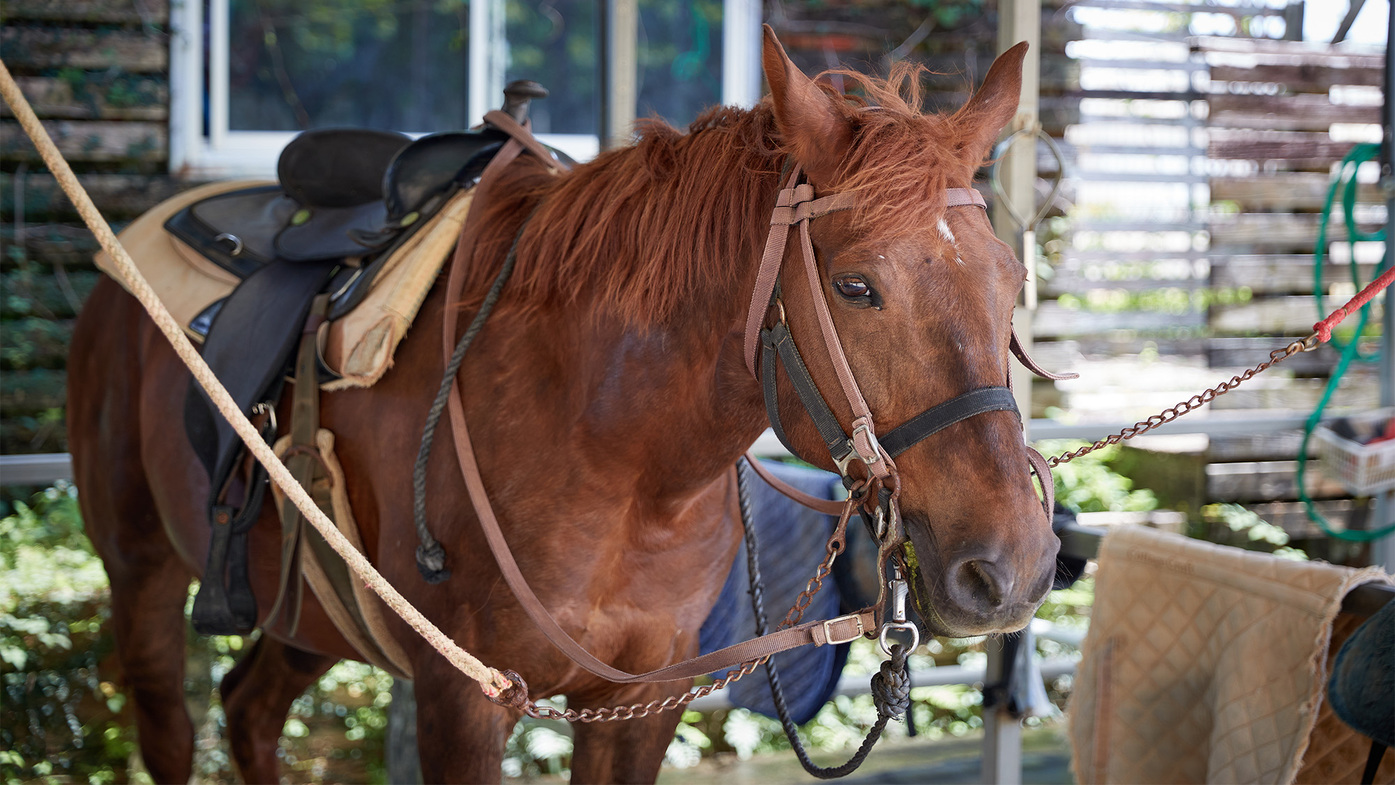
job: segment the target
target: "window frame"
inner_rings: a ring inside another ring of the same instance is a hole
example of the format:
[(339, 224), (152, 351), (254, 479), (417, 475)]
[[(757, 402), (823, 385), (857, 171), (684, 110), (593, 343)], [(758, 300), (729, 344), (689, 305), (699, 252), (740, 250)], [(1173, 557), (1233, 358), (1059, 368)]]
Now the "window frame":
[[(209, 0), (208, 53), (204, 52), (204, 0), (171, 0), (169, 169), (172, 176), (192, 180), (239, 178), (274, 179), (278, 153), (298, 132), (230, 130), (228, 126), (229, 50), (229, 0)], [(760, 99), (761, 0), (723, 0), (722, 102), (729, 105), (752, 106)], [(502, 46), (470, 47), (467, 110), (472, 126), (502, 100), (506, 49)], [(487, 36), (472, 36), (470, 40), (503, 41), (503, 0), (477, 0), (469, 4), (469, 27), (492, 31)], [(590, 160), (600, 149), (599, 136), (583, 134), (540, 134), (538, 138), (580, 160)], [(204, 134), (203, 109), (207, 97), (209, 133)], [(208, 69), (207, 96), (203, 78), (205, 61)]]

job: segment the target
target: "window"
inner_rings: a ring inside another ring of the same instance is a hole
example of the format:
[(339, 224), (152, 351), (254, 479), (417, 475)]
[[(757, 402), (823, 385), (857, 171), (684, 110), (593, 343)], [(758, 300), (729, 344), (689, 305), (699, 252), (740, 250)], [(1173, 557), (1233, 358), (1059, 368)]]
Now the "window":
[[(522, 77), (542, 82), (552, 93), (530, 109), (535, 131), (547, 142), (582, 160), (597, 153), (602, 126), (605, 2), (586, 0), (177, 0), (172, 4), (171, 111), (171, 170), (192, 178), (272, 176), (278, 151), (301, 129), (354, 126), (421, 134), (469, 127), (502, 102), (502, 85)], [(718, 103), (752, 105), (759, 97), (759, 0), (608, 0), (619, 19), (626, 8), (633, 12), (633, 116), (659, 115), (676, 124), (686, 124), (704, 107)]]

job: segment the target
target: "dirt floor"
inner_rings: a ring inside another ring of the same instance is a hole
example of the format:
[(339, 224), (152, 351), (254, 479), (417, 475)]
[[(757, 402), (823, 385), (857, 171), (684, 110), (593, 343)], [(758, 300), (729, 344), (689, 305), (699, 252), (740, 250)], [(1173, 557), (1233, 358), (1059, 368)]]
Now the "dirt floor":
[[(923, 783), (942, 785), (974, 784), (982, 782), (981, 767), (982, 733), (953, 739), (933, 741), (923, 738), (899, 739), (880, 743), (859, 770), (841, 781), (849, 785), (881, 785)], [(817, 781), (803, 771), (792, 752), (759, 754), (743, 762), (731, 755), (705, 761), (690, 769), (663, 769), (659, 779), (660, 785), (771, 785), (779, 783), (808, 783)], [(1063, 723), (1024, 732), (1023, 785), (1068, 785), (1073, 782), (1070, 770), (1069, 746)], [(814, 761), (821, 765), (836, 765), (847, 759), (848, 753), (837, 755), (817, 755)]]

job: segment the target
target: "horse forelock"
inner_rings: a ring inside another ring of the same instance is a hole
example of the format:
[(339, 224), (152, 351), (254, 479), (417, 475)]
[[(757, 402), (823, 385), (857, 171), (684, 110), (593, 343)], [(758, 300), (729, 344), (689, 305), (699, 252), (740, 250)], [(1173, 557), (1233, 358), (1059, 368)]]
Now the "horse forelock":
[[(526, 156), (503, 176), (483, 217), (478, 247), (466, 281), (466, 306), (479, 302), (525, 216), (531, 221), (520, 237), (508, 305), (526, 310), (587, 301), (595, 310), (636, 325), (659, 324), (700, 313), (709, 306), (741, 313), (748, 295), (741, 288), (753, 271), (766, 235), (778, 174), (786, 158), (768, 99), (751, 110), (720, 106), (702, 113), (684, 134), (656, 117), (639, 122), (635, 144), (606, 152), (566, 174), (552, 175)], [(860, 232), (872, 237), (891, 237), (935, 226), (946, 210), (945, 188), (968, 186), (980, 161), (974, 159), (960, 115), (927, 115), (920, 113), (920, 67), (897, 65), (887, 80), (847, 71), (831, 72), (855, 83), (861, 93), (838, 102), (855, 128), (854, 141), (835, 180), (819, 190), (828, 193), (854, 192), (861, 196), (853, 213)], [(881, 107), (879, 111), (861, 111), (868, 102)]]

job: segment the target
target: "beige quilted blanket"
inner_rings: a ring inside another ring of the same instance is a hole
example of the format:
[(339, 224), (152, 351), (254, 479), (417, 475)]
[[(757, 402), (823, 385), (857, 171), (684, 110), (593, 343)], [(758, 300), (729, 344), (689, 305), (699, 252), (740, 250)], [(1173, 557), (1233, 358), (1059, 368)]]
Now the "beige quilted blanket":
[[(1343, 595), (1360, 583), (1391, 580), (1378, 569), (1353, 570), (1322, 563), (1288, 561), (1139, 527), (1121, 527), (1107, 535), (1100, 549), (1095, 604), (1070, 707), (1070, 731), (1076, 780), (1081, 783), (1288, 783), (1318, 780), (1303, 766), (1323, 705), (1328, 646)], [(1370, 742), (1339, 723), (1324, 722), (1313, 745), (1329, 776), (1344, 777), (1353, 766), (1358, 777)], [(1393, 766), (1384, 766), (1377, 781), (1387, 779)]]

